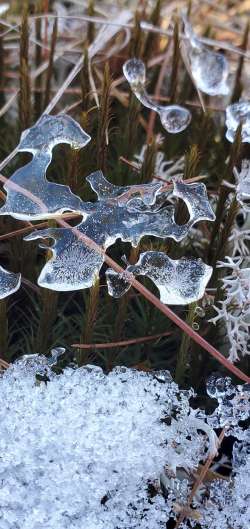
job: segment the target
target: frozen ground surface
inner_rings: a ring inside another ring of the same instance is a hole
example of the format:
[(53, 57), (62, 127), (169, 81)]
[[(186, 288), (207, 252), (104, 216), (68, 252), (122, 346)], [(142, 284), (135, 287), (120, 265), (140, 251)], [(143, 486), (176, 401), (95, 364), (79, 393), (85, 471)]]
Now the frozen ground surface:
[(167, 518), (167, 508), (161, 494), (150, 500), (147, 490), (149, 481), (158, 480), (166, 460), (166, 426), (161, 420), (177, 401), (175, 385), (166, 378), (159, 381), (152, 376), (123, 368), (117, 369), (107, 376), (96, 366), (76, 370), (68, 369), (60, 376), (53, 375), (48, 383), (35, 381), (34, 368), (16, 364), (7, 371), (0, 381), (1, 400), (0, 421), (0, 529), (74, 529), (153, 528), (164, 527)]
[[(190, 490), (189, 473), (212, 452), (216, 451), (217, 438), (202, 410), (193, 410), (188, 403), (193, 391), (180, 391), (167, 372), (147, 373), (121, 367), (115, 369), (106, 376), (99, 367), (89, 366), (78, 369), (67, 368), (60, 376), (52, 372), (46, 358), (33, 355), (28, 359), (20, 360), (6, 371), (0, 378), (1, 407), (0, 414), (0, 529), (165, 529), (170, 516), (174, 515), (174, 504), (184, 505)], [(243, 445), (247, 434), (239, 429), (234, 455), (237, 470), (234, 482), (223, 483), (215, 481), (209, 504), (197, 506), (202, 510), (202, 527), (210, 529), (220, 518), (220, 529), (247, 529), (249, 516), (247, 475), (249, 471), (247, 445)], [(180, 481), (178, 477), (184, 473), (187, 477)], [(167, 499), (162, 495), (163, 483)], [(246, 402), (247, 387), (243, 396)]]

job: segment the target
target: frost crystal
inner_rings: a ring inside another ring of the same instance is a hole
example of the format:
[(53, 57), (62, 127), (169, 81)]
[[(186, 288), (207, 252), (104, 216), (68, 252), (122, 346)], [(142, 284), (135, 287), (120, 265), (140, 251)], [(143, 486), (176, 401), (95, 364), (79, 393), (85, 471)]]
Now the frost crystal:
[(239, 171), (234, 167), (234, 174), (237, 182), (236, 187), (236, 197), (243, 210), (243, 211), (250, 212), (250, 207), (249, 203), (250, 199), (250, 160), (245, 159), (242, 162), (241, 170)]
[(242, 133), (241, 131), (242, 142), (250, 143), (250, 102), (242, 100), (238, 102), (228, 106), (226, 109), (226, 124), (227, 128), (226, 137), (228, 141), (233, 142), (235, 137), (235, 134), (239, 125), (242, 124)]
[(205, 289), (212, 273), (212, 268), (208, 266), (200, 259), (192, 260), (187, 259), (173, 260), (163, 253), (154, 251), (149, 251), (141, 254), (138, 262), (134, 265), (128, 265), (125, 274), (118, 274), (109, 268), (106, 273), (108, 285), (109, 294), (115, 297), (121, 297), (130, 287), (130, 283), (126, 281), (126, 274), (131, 272), (135, 275), (144, 275), (150, 278), (157, 287), (160, 293), (160, 298), (163, 303), (168, 304), (183, 305), (188, 304), (201, 298), (204, 294)]
[(187, 128), (191, 120), (191, 114), (187, 109), (178, 105), (169, 105), (163, 106), (155, 103), (148, 94), (145, 87), (146, 83), (146, 70), (143, 61), (139, 59), (134, 58), (125, 62), (123, 66), (123, 73), (130, 85), (131, 89), (140, 102), (146, 107), (158, 113), (162, 124), (166, 131), (173, 134), (179, 133)]
[[(181, 157), (175, 161), (167, 161), (163, 152), (157, 150), (155, 163), (154, 174), (161, 179), (167, 181), (173, 181), (179, 179), (183, 177), (184, 163), (184, 156)], [(138, 164), (138, 168), (142, 168), (141, 167), (143, 163), (145, 154), (148, 145), (143, 145), (140, 154), (135, 155), (135, 159)], [(159, 180), (155, 177), (152, 182), (158, 182)]]
[(185, 34), (188, 39), (187, 50), (188, 58), (192, 75), (199, 90), (211, 96), (221, 95), (225, 95), (229, 93), (229, 87), (227, 82), (229, 71), (228, 60), (220, 53), (213, 52), (207, 49), (204, 45), (200, 43), (199, 39), (195, 34), (191, 25), (184, 14), (183, 16)]
[(15, 172), (5, 184), (4, 188), (7, 193), (7, 197), (5, 205), (0, 210), (0, 215), (10, 215), (15, 218), (21, 220), (35, 220), (52, 218), (57, 215), (66, 211), (71, 211), (82, 212), (84, 205), (80, 198), (72, 193), (68, 186), (49, 182), (46, 178), (46, 171), (52, 160), (52, 151), (54, 146), (61, 143), (69, 143), (73, 149), (79, 149), (85, 146), (91, 139), (71, 117), (67, 115), (52, 116), (48, 115), (43, 115), (35, 125), (22, 133), (20, 142), (18, 148), (18, 152), (28, 152), (32, 153), (33, 157), (32, 161)]
[(1, 266), (0, 267), (0, 299), (2, 299), (14, 293), (20, 288), (21, 282), (21, 274), (17, 274), (10, 272), (6, 270)]
[(239, 267), (242, 263), (242, 257), (235, 258), (231, 258), (227, 256), (224, 262), (219, 262), (217, 266), (230, 269), (230, 273), (222, 279), (224, 295), (224, 299), (220, 302), (220, 307), (214, 307), (218, 314), (210, 320), (214, 323), (222, 319), (225, 325), (230, 346), (230, 350), (229, 359), (233, 362), (238, 360), (240, 355), (245, 355), (250, 354), (249, 341), (250, 317), (250, 267)]
[[(51, 228), (31, 233), (24, 240), (32, 240), (40, 238), (51, 238), (55, 240), (51, 248), (53, 256), (43, 268), (38, 281), (38, 285), (55, 290), (76, 290), (89, 287), (93, 285), (103, 263), (105, 250), (113, 244), (119, 238), (125, 242), (130, 242), (136, 247), (143, 236), (148, 235), (164, 238), (170, 237), (177, 241), (182, 240), (186, 235), (193, 224), (200, 220), (214, 220), (214, 214), (208, 201), (204, 184), (187, 184), (175, 181), (173, 195), (181, 198), (185, 201), (191, 218), (185, 225), (177, 225), (174, 219), (174, 207), (170, 205), (160, 207), (156, 201), (161, 185), (157, 183), (122, 187), (114, 186), (105, 179), (101, 171), (97, 171), (89, 176), (87, 180), (100, 199), (94, 204), (86, 203), (85, 211), (90, 211), (76, 228)], [(87, 246), (84, 241), (83, 237), (87, 237), (104, 250)]]
[[(30, 365), (27, 359), (19, 361), (6, 371), (0, 380), (1, 392), (0, 427), (0, 475), (1, 479), (0, 500), (1, 529), (133, 529), (163, 529), (172, 511), (172, 499), (165, 500), (160, 491), (160, 476), (164, 471), (172, 472), (173, 480), (175, 471), (185, 469), (187, 478), (190, 470), (197, 468), (199, 462), (206, 458), (207, 436), (202, 434), (203, 427), (210, 430), (204, 421), (195, 422), (189, 403), (192, 391), (180, 391), (167, 372), (149, 374), (119, 367), (106, 376), (99, 367), (89, 366), (75, 370), (67, 368), (60, 376), (47, 371), (48, 379), (46, 383), (35, 379), (35, 363), (39, 374), (44, 363), (43, 357), (37, 360), (33, 358)], [(156, 494), (152, 498), (148, 492), (150, 483), (155, 487)], [(171, 421), (169, 426), (165, 422), (166, 417)]]

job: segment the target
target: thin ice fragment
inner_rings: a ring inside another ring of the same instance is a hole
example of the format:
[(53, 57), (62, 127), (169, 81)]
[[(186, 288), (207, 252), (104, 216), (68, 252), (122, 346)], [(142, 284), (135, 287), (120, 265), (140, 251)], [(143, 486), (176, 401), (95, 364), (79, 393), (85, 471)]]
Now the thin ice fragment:
[(1, 266), (0, 267), (0, 299), (3, 299), (8, 296), (14, 293), (20, 288), (21, 282), (21, 274), (17, 274), (10, 272), (6, 270)]
[(220, 53), (211, 51), (200, 42), (187, 18), (183, 15), (184, 28), (185, 34), (188, 40), (187, 47), (187, 55), (192, 75), (199, 90), (211, 96), (222, 95), (227, 95), (229, 92), (228, 80), (229, 70), (228, 60)]
[[(72, 229), (62, 228), (53, 229), (52, 227), (41, 231), (36, 231), (27, 236), (24, 240), (33, 240), (41, 238), (48, 238), (54, 240), (53, 246), (48, 247), (52, 252), (52, 258), (48, 260), (42, 270), (38, 279), (38, 285), (42, 287), (57, 291), (69, 291), (78, 290), (91, 287), (94, 283), (97, 276), (104, 261), (103, 255), (90, 248), (77, 238)], [(82, 234), (81, 224), (77, 227)], [(43, 243), (40, 247), (47, 248)]]
[(158, 183), (136, 185), (130, 186), (118, 186), (114, 185), (108, 181), (106, 179), (101, 171), (96, 171), (87, 177), (86, 180), (90, 183), (91, 187), (97, 195), (99, 200), (112, 199), (118, 199), (118, 203), (121, 204), (124, 202), (128, 203), (131, 200), (135, 198), (140, 198), (144, 204), (149, 205), (153, 205), (155, 202), (156, 196), (159, 192), (162, 186), (162, 184), (158, 182)]
[(144, 63), (139, 59), (134, 58), (125, 62), (123, 66), (123, 73), (130, 85), (131, 89), (140, 102), (146, 107), (151, 109), (158, 113), (162, 124), (166, 131), (173, 134), (179, 133), (187, 128), (191, 120), (191, 113), (185, 108), (178, 105), (171, 105), (163, 106), (156, 103), (151, 99), (147, 92), (145, 87), (146, 81), (146, 71)]
[(227, 128), (226, 137), (231, 143), (234, 141), (236, 132), (240, 124), (242, 125), (241, 136), (243, 143), (250, 143), (250, 102), (242, 100), (238, 102), (228, 106), (226, 109), (226, 124)]
[(15, 218), (21, 220), (38, 220), (51, 218), (66, 211), (86, 212), (86, 206), (79, 197), (73, 194), (68, 186), (49, 182), (46, 177), (46, 171), (52, 160), (52, 151), (54, 146), (61, 143), (69, 143), (73, 149), (79, 149), (85, 146), (91, 139), (71, 117), (67, 115), (52, 116), (48, 115), (43, 115), (39, 121), (32, 127), (22, 133), (18, 149), (19, 152), (31, 152), (34, 158), (26, 165), (16, 171), (5, 184), (4, 188), (7, 194), (7, 198), (4, 205), (0, 210), (0, 215), (10, 215)]
[(141, 254), (138, 262), (134, 265), (128, 265), (124, 274), (119, 274), (110, 269), (106, 271), (108, 290), (111, 296), (119, 298), (129, 289), (130, 285), (125, 274), (131, 273), (135, 275), (143, 275), (149, 277), (157, 287), (159, 291), (161, 300), (164, 304), (185, 305), (197, 300), (201, 298), (204, 294), (206, 286), (212, 274), (212, 267), (208, 266), (200, 259), (189, 259), (171, 260), (164, 252), (149, 251)]
[[(122, 187), (114, 186), (105, 179), (101, 171), (97, 171), (87, 177), (93, 190), (97, 193), (99, 200), (91, 205), (92, 209), (75, 228), (51, 228), (31, 233), (24, 240), (31, 240), (41, 238), (51, 238), (55, 241), (51, 248), (52, 258), (48, 260), (41, 272), (38, 281), (38, 285), (55, 290), (75, 290), (87, 288), (93, 285), (104, 261), (104, 252), (119, 239), (125, 242), (130, 242), (133, 246), (137, 246), (143, 236), (154, 236), (162, 238), (170, 237), (177, 241), (182, 240), (187, 234), (191, 225), (200, 220), (213, 220), (213, 214), (208, 201), (204, 184), (193, 184), (175, 183), (173, 194), (182, 198), (186, 203), (190, 213), (190, 219), (185, 225), (179, 225), (175, 222), (173, 205), (165, 205), (157, 202), (161, 184), (148, 184)], [(84, 236), (90, 239), (99, 246), (100, 250), (94, 247), (90, 247), (83, 241)]]
[(215, 221), (215, 215), (208, 200), (206, 188), (205, 184), (201, 183), (191, 183), (187, 184), (183, 181), (175, 181), (174, 184), (174, 190), (173, 195), (182, 199), (186, 203), (189, 213), (190, 217), (189, 221), (190, 227), (199, 220), (204, 220)]

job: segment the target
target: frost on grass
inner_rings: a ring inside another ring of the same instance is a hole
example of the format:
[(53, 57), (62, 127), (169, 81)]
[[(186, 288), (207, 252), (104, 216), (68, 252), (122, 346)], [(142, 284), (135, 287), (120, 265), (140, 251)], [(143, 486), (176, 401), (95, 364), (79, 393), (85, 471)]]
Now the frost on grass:
[[(206, 457), (207, 451), (216, 449), (216, 437), (213, 431), (199, 415), (199, 410), (191, 410), (189, 403), (192, 391), (180, 391), (167, 372), (145, 373), (118, 367), (106, 376), (99, 367), (89, 366), (75, 370), (69, 368), (59, 375), (52, 373), (45, 357), (24, 357), (10, 368), (0, 379), (2, 405), (0, 411), (0, 474), (1, 478), (0, 501), (0, 511), (1, 529), (147, 529), (157, 529), (164, 528), (172, 510), (176, 495), (171, 489), (167, 501), (161, 493), (161, 481), (164, 475), (171, 475), (173, 480), (182, 467), (188, 475)], [(155, 494), (150, 494), (150, 486), (154, 488)], [(39, 381), (35, 376), (36, 372), (41, 376)], [(47, 382), (40, 380), (43, 374)]]
[(199, 90), (211, 96), (222, 95), (227, 95), (229, 92), (228, 80), (229, 70), (228, 60), (220, 53), (211, 51), (205, 46), (199, 40), (186, 16), (183, 15), (184, 28), (185, 34), (188, 40), (187, 43), (187, 54), (190, 67), (193, 78)]
[(55, 145), (63, 143), (70, 144), (72, 148), (79, 149), (87, 145), (91, 138), (69, 115), (61, 115), (57, 116), (43, 115), (35, 125), (22, 133), (20, 142), (18, 148), (18, 152), (29, 152), (33, 155), (33, 159), (23, 167), (19, 168), (9, 179), (4, 185), (4, 189), (8, 195), (4, 205), (0, 210), (0, 215), (10, 215), (16, 219), (23, 220), (35, 220), (52, 218), (57, 215), (66, 211), (75, 211), (80, 212), (84, 211), (84, 204), (79, 197), (73, 194), (68, 186), (49, 182), (46, 178), (46, 172), (52, 160), (52, 152)]
[(0, 299), (3, 299), (8, 296), (14, 293), (20, 288), (21, 280), (21, 274), (16, 274), (8, 271), (1, 266), (0, 267)]
[(201, 298), (204, 294), (205, 289), (212, 273), (212, 267), (208, 266), (200, 259), (189, 259), (171, 260), (164, 252), (149, 251), (141, 254), (138, 262), (134, 265), (128, 265), (124, 274), (119, 274), (110, 269), (106, 272), (109, 294), (114, 297), (118, 298), (125, 294), (130, 287), (130, 283), (126, 279), (126, 275), (130, 273), (134, 275), (143, 275), (149, 277), (157, 287), (160, 293), (160, 298), (163, 303), (168, 304), (179, 304), (183, 305), (188, 304)]
[[(51, 228), (34, 232), (27, 236), (24, 240), (32, 240), (40, 238), (51, 238), (55, 241), (50, 248), (53, 254), (51, 259), (47, 261), (38, 279), (38, 285), (55, 290), (76, 290), (89, 287), (93, 285), (104, 261), (104, 251), (119, 239), (125, 242), (130, 242), (133, 246), (137, 246), (143, 236), (148, 235), (163, 238), (171, 237), (176, 241), (182, 240), (187, 234), (192, 225), (201, 220), (214, 220), (214, 214), (207, 199), (206, 188), (204, 184), (186, 184), (182, 182), (174, 182), (173, 196), (183, 199), (187, 206), (190, 217), (187, 223), (179, 226), (174, 220), (174, 206), (163, 202), (160, 193), (161, 184), (157, 183), (121, 187), (112, 185), (105, 178), (100, 170), (86, 177), (99, 199), (96, 203), (85, 203), (89, 211), (75, 229), (69, 228)], [(83, 238), (93, 241), (101, 250), (96, 247), (88, 245), (88, 240)]]
[(123, 70), (124, 75), (130, 85), (131, 89), (140, 102), (146, 107), (158, 113), (162, 124), (166, 131), (173, 134), (179, 133), (186, 129), (191, 120), (191, 113), (185, 108), (178, 105), (169, 105), (163, 106), (156, 103), (149, 95), (146, 90), (146, 72), (145, 65), (141, 59), (132, 58), (124, 63)]

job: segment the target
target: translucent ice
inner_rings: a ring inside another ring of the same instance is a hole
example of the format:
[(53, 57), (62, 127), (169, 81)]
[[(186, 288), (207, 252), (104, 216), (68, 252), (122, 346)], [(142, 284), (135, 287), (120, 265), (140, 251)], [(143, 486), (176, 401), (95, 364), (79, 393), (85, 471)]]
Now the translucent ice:
[(18, 152), (31, 152), (34, 158), (26, 165), (15, 172), (4, 185), (4, 188), (7, 193), (7, 198), (4, 205), (0, 210), (0, 215), (10, 215), (16, 219), (25, 220), (38, 220), (51, 218), (66, 211), (71, 211), (82, 212), (84, 208), (84, 204), (79, 197), (73, 194), (68, 186), (49, 182), (46, 178), (46, 171), (52, 160), (52, 151), (54, 146), (61, 143), (69, 143), (73, 149), (79, 149), (85, 146), (91, 139), (71, 117), (67, 115), (52, 116), (48, 115), (43, 115), (35, 125), (22, 133), (20, 142), (18, 148)]
[(239, 125), (242, 124), (241, 138), (242, 136), (242, 142), (250, 143), (250, 102), (242, 100), (229, 106), (226, 109), (226, 124), (227, 128), (226, 137), (228, 141), (233, 142), (235, 137), (235, 134)]
[(0, 267), (0, 299), (2, 299), (12, 294), (17, 291), (20, 287), (21, 283), (21, 274), (17, 274), (10, 272), (6, 270), (1, 266)]
[[(187, 205), (190, 215), (189, 221), (183, 225), (176, 224), (174, 217), (174, 209), (172, 205), (159, 206), (156, 202), (161, 184), (148, 184), (122, 187), (114, 186), (105, 179), (101, 171), (97, 171), (87, 178), (95, 192), (98, 194), (99, 200), (93, 204), (88, 204), (89, 213), (76, 228), (51, 228), (31, 233), (24, 240), (32, 240), (40, 238), (51, 238), (55, 241), (50, 249), (53, 255), (43, 268), (38, 280), (38, 285), (55, 290), (76, 290), (89, 287), (94, 284), (96, 278), (104, 261), (104, 251), (118, 239), (136, 246), (144, 235), (149, 235), (163, 238), (170, 237), (177, 241), (182, 240), (186, 235), (193, 224), (201, 219), (213, 220), (214, 216), (208, 201), (204, 184), (186, 184), (179, 182), (175, 182), (173, 194), (183, 199)], [(84, 237), (91, 239), (99, 248), (85, 244)], [(92, 210), (90, 214), (90, 206), (92, 206)]]
[(229, 71), (229, 67), (227, 59), (220, 53), (210, 51), (208, 48), (201, 44), (194, 32), (191, 25), (185, 16), (183, 14), (184, 28), (185, 33), (188, 40), (187, 49), (187, 53), (191, 71), (193, 77), (199, 90), (211, 96), (221, 95), (225, 95), (229, 93), (229, 87), (227, 82)]
[(188, 304), (201, 298), (204, 294), (205, 289), (212, 273), (212, 268), (204, 263), (201, 259), (195, 260), (188, 259), (172, 260), (163, 252), (149, 251), (141, 254), (139, 260), (135, 265), (128, 265), (125, 274), (118, 274), (111, 269), (106, 272), (109, 294), (114, 297), (120, 297), (129, 289), (130, 285), (126, 278), (126, 273), (131, 273), (135, 275), (144, 275), (150, 278), (157, 287), (159, 291), (161, 301), (166, 304), (183, 305)]
[(226, 435), (233, 435), (238, 438), (237, 432), (240, 421), (248, 421), (250, 417), (250, 385), (246, 384), (235, 386), (232, 383), (231, 379), (228, 377), (221, 377), (211, 376), (207, 383), (207, 394), (218, 401), (218, 405), (214, 412), (208, 417), (208, 422), (215, 428), (227, 427)]
[(146, 72), (144, 63), (139, 59), (134, 58), (125, 62), (123, 66), (123, 72), (133, 92), (138, 99), (144, 106), (153, 110), (158, 113), (162, 124), (166, 131), (173, 134), (179, 133), (187, 128), (191, 120), (191, 114), (187, 109), (178, 105), (171, 105), (163, 106), (156, 103), (151, 99), (147, 92), (145, 87), (146, 81)]

